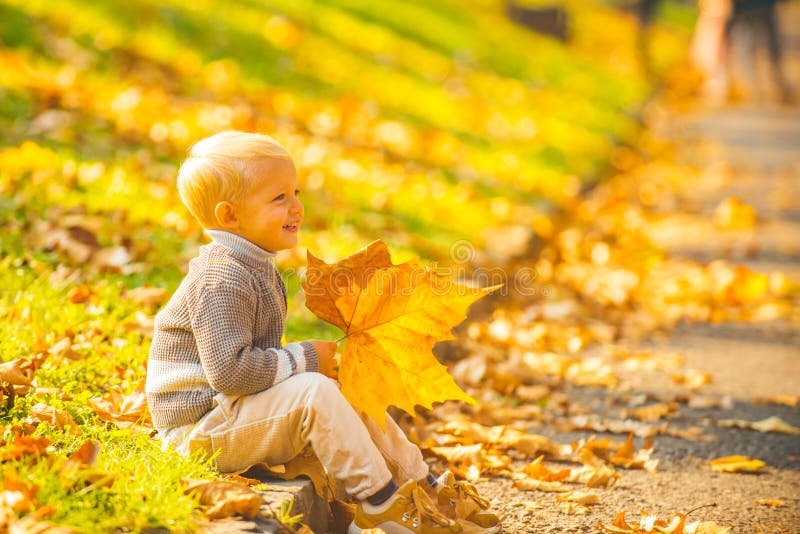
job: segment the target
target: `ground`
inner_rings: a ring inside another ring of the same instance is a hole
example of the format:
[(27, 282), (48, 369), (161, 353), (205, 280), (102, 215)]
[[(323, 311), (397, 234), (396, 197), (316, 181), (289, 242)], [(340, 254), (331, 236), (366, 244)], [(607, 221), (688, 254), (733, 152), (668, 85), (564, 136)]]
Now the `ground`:
[[(600, 502), (584, 515), (566, 515), (559, 510), (554, 493), (518, 491), (509, 480), (494, 478), (477, 485), (505, 517), (507, 532), (596, 532), (598, 523), (609, 523), (619, 511), (631, 511), (630, 520), (642, 510), (667, 516), (713, 502), (718, 506), (696, 511), (692, 517), (732, 527), (732, 532), (797, 532), (800, 516), (797, 493), (800, 486), (800, 440), (797, 435), (716, 426), (717, 421), (727, 419), (757, 421), (775, 415), (796, 426), (800, 424), (799, 407), (764, 402), (781, 394), (796, 399), (800, 389), (800, 344), (798, 340), (798, 316), (795, 310), (791, 316), (773, 320), (717, 323), (682, 321), (673, 329), (625, 343), (628, 351), (648, 350), (654, 355), (682, 355), (685, 367), (708, 372), (713, 379), (700, 390), (713, 407), (691, 407), (692, 397), (681, 398), (680, 389), (659, 373), (629, 373), (617, 389), (567, 387), (568, 399), (591, 409), (591, 413), (609, 416), (631, 402), (674, 400), (680, 404), (679, 415), (669, 419), (669, 426), (683, 429), (695, 426), (716, 438), (712, 441), (695, 441), (663, 435), (656, 436), (653, 457), (661, 460), (654, 475), (641, 470), (622, 470), (619, 485), (599, 490)], [(671, 259), (706, 263), (719, 260), (744, 265), (763, 273), (783, 272), (795, 281), (800, 270), (800, 174), (797, 165), (800, 154), (800, 112), (781, 109), (748, 106), (714, 110), (702, 109), (689, 114), (662, 116), (659, 133), (675, 143), (675, 162), (697, 168), (696, 177), (677, 179), (672, 206), (656, 216), (655, 240)], [(721, 231), (713, 222), (716, 207), (735, 194), (759, 214), (754, 227)], [(707, 460), (738, 453), (765, 461), (769, 468), (754, 474), (712, 473)], [(546, 428), (533, 429), (565, 444), (598, 432), (559, 433)], [(758, 500), (780, 500), (785, 504), (777, 508), (760, 504)]]

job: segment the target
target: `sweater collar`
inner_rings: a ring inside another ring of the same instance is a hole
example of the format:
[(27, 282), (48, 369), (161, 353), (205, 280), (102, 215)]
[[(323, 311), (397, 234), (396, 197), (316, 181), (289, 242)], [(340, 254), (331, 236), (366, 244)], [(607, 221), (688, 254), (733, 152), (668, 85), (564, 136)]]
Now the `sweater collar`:
[(234, 233), (222, 230), (206, 230), (206, 234), (211, 238), (213, 242), (229, 248), (245, 256), (250, 259), (260, 263), (268, 262), (269, 258), (275, 257), (276, 253), (263, 249), (250, 241)]

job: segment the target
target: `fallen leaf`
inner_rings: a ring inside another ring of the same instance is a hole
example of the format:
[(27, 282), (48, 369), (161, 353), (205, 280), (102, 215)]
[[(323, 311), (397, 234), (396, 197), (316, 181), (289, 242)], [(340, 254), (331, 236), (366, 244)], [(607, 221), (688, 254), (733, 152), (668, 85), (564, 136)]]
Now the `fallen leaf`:
[(752, 303), (761, 299), (769, 292), (769, 280), (767, 276), (761, 273), (756, 272), (742, 265), (737, 265), (734, 270), (735, 276), (734, 282), (730, 284), (724, 294), (724, 300), (727, 304), (738, 305)]
[(47, 448), (50, 444), (50, 440), (44, 436), (37, 437), (20, 435), (16, 435), (13, 441), (3, 449), (0, 457), (3, 461), (10, 460), (16, 460), (26, 456), (32, 456), (37, 458), (45, 454)]
[(537, 480), (548, 481), (548, 482), (555, 481), (559, 482), (568, 479), (571, 473), (570, 469), (564, 469), (556, 472), (543, 465), (542, 461), (545, 456), (541, 455), (535, 460), (524, 467), (522, 471), (524, 473), (529, 477)]
[(204, 514), (211, 520), (220, 519), (236, 515), (240, 515), (248, 519), (252, 519), (257, 515), (263, 500), (259, 494), (248, 488), (231, 482), (188, 479), (180, 479), (185, 487), (184, 493), (195, 495), (199, 500), (200, 504), (206, 507)]
[(592, 435), (589, 439), (571, 443), (571, 447), (574, 452), (579, 454), (584, 448), (593, 454), (592, 455), (597, 457), (597, 460), (591, 457), (587, 457), (589, 461), (575, 460), (584, 463), (590, 463), (594, 464), (601, 463), (600, 459), (607, 459), (611, 454), (611, 449), (615, 448), (618, 449), (622, 448), (626, 443), (620, 442), (612, 441), (610, 437), (598, 438)]
[(636, 527), (627, 523), (625, 519), (626, 511), (624, 511), (617, 514), (613, 520), (612, 524), (608, 525), (602, 523), (598, 525), (598, 528), (608, 532), (619, 534), (635, 534), (638, 532)]
[(90, 264), (98, 270), (112, 272), (122, 272), (125, 267), (131, 262), (132, 256), (126, 247), (122, 246), (102, 248), (93, 253)]
[(603, 432), (625, 434), (632, 433), (638, 437), (651, 437), (660, 433), (664, 433), (668, 431), (668, 426), (666, 422), (663, 422), (658, 425), (648, 424), (630, 419), (622, 421), (614, 419), (604, 418), (596, 414), (571, 416), (567, 419), (557, 419), (554, 423), (556, 427), (559, 431), (566, 432), (577, 430), (583, 430), (595, 432)]
[(246, 486), (257, 486), (263, 483), (262, 481), (256, 478), (247, 477), (232, 473), (225, 473), (220, 475), (221, 479), (230, 482), (240, 484)]
[(24, 368), (24, 364), (26, 364), (27, 360), (23, 358), (18, 358), (14, 360), (0, 364), (0, 381), (6, 384), (14, 386), (30, 386), (33, 378), (32, 370)]
[(455, 464), (464, 463), (477, 464), (482, 463), (483, 457), (483, 445), (480, 443), (472, 445), (459, 445), (448, 447), (431, 447), (430, 450), (435, 454), (444, 458), (449, 462)]
[(717, 421), (717, 425), (721, 427), (735, 427), (747, 429), (753, 429), (762, 432), (778, 432), (796, 435), (800, 435), (800, 428), (791, 425), (777, 416), (772, 416), (765, 419), (755, 422), (731, 419), (721, 420)]
[(723, 200), (716, 206), (713, 216), (714, 222), (719, 228), (726, 229), (744, 229), (751, 228), (755, 225), (757, 217), (755, 209), (736, 196), (732, 196)]
[(561, 502), (558, 507), (559, 511), (565, 514), (570, 515), (586, 515), (589, 511), (589, 507), (585, 505), (579, 503), (571, 502)]
[(8, 534), (76, 534), (78, 531), (68, 526), (55, 524), (48, 521), (41, 521), (32, 514), (12, 523), (9, 525)]
[(530, 457), (535, 457), (542, 453), (553, 458), (562, 458), (571, 452), (570, 447), (553, 443), (546, 437), (528, 432), (524, 432), (507, 425), (485, 426), (474, 422), (463, 420), (454, 420), (436, 425), (435, 429), (438, 433), (454, 435), (470, 443), (483, 443), (501, 450), (512, 448)]
[(786, 506), (786, 502), (782, 500), (778, 499), (759, 499), (757, 502), (758, 504), (775, 508), (784, 507)]
[(139, 310), (134, 315), (134, 320), (123, 323), (123, 327), (126, 331), (139, 333), (148, 338), (152, 338), (154, 331), (154, 317)]
[(510, 506), (517, 507), (524, 507), (528, 511), (543, 509), (544, 507), (539, 503), (535, 501), (524, 500), (522, 501), (517, 501), (510, 503)]
[(731, 531), (731, 527), (727, 527), (719, 525), (715, 522), (711, 521), (707, 522), (701, 522), (697, 521), (686, 525), (683, 534), (726, 534)]
[(88, 439), (83, 442), (81, 446), (69, 456), (68, 462), (72, 462), (83, 467), (88, 467), (94, 464), (98, 456), (101, 449), (101, 444), (97, 440)]
[(716, 472), (751, 472), (759, 470), (766, 465), (763, 461), (739, 455), (733, 455), (714, 459), (709, 462), (712, 470)]
[(258, 463), (236, 474), (244, 473), (255, 476), (271, 476), (285, 480), (292, 480), (302, 476), (307, 476), (311, 481), (317, 495), (324, 497), (327, 491), (331, 485), (328, 480), (326, 472), (324, 468), (310, 447), (306, 447), (301, 453), (293, 458), (285, 464), (276, 466), (271, 466), (264, 463)]
[(15, 469), (7, 469), (3, 472), (2, 489), (0, 496), (0, 505), (9, 507), (16, 512), (27, 512), (33, 509), (36, 505), (36, 495), (39, 489), (37, 485), (31, 486), (20, 480), (19, 475)]
[(84, 303), (88, 301), (94, 294), (93, 290), (88, 286), (84, 284), (76, 287), (71, 290), (68, 295), (68, 299), (71, 303), (78, 304)]
[(605, 487), (609, 487), (615, 484), (619, 480), (619, 476), (613, 468), (606, 466), (597, 468), (586, 466), (578, 469), (573, 469), (568, 482), (576, 482), (586, 484), (588, 488)]
[(627, 412), (632, 416), (637, 419), (645, 421), (656, 421), (674, 414), (678, 411), (678, 407), (676, 403), (658, 403), (655, 404), (630, 410)]
[(618, 513), (611, 525), (599, 523), (598, 529), (616, 534), (724, 534), (729, 531), (730, 527), (722, 527), (713, 522), (696, 522), (686, 525), (685, 523), (687, 516), (697, 509), (716, 505), (712, 504), (699, 507), (686, 513), (676, 513), (669, 520), (659, 519), (656, 515), (641, 511), (638, 525), (629, 524), (625, 519), (626, 512)]
[(126, 396), (119, 392), (114, 391), (101, 397), (90, 398), (87, 402), (94, 412), (104, 421), (115, 423), (122, 428), (127, 427), (123, 423), (150, 424), (150, 417), (147, 405), (147, 400), (144, 391), (138, 390)]
[(591, 488), (598, 487), (608, 487), (615, 484), (619, 480), (619, 476), (613, 467), (608, 465), (589, 448), (583, 447), (578, 450), (576, 460), (584, 465), (580, 469), (572, 469), (569, 481), (583, 483)]
[(771, 396), (767, 396), (757, 397), (755, 400), (756, 403), (761, 404), (779, 404), (792, 407), (797, 406), (800, 401), (800, 397), (792, 395), (775, 395)]
[(335, 264), (328, 264), (308, 253), (308, 269), (303, 285), (306, 295), (306, 306), (320, 318), (335, 325), (345, 332), (347, 343), (340, 359), (339, 377), (342, 393), (356, 409), (369, 415), (383, 428), (387, 406), (393, 405), (413, 415), (416, 405), (431, 408), (433, 403), (452, 399), (475, 403), (455, 382), (431, 352), (434, 344), (452, 337), (452, 328), (465, 317), (467, 308), (480, 297), (497, 288), (476, 289), (461, 285), (431, 269), (424, 269), (414, 260), (397, 265), (393, 264), (387, 247), (383, 242), (377, 241)]
[(166, 302), (170, 295), (170, 292), (165, 288), (144, 286), (128, 290), (125, 294), (126, 298), (138, 303), (145, 307), (151, 308), (155, 308)]
[(514, 475), (513, 482), (514, 486), (521, 490), (528, 491), (537, 490), (535, 491), (554, 492), (564, 492), (568, 491), (568, 486), (560, 482), (551, 482), (538, 480), (522, 475)]
[[(475, 483), (481, 480), (481, 467), (476, 464), (450, 464), (450, 469), (458, 478), (462, 478), (470, 482)], [(510, 465), (511, 461), (509, 457), (508, 461)]]
[(584, 505), (593, 505), (599, 503), (599, 496), (593, 493), (579, 491), (575, 491), (559, 495), (556, 497), (561, 501), (572, 502)]
[(68, 412), (53, 407), (43, 403), (38, 403), (31, 407), (29, 419), (32, 421), (44, 422), (49, 424), (54, 427), (61, 429), (66, 429), (74, 434), (81, 435), (82, 433), (80, 429)]
[(456, 381), (461, 384), (474, 386), (479, 384), (486, 374), (488, 369), (488, 363), (485, 356), (478, 354), (464, 359), (457, 362), (450, 369), (451, 374)]
[(497, 474), (508, 470), (512, 462), (511, 458), (491, 448), (479, 443), (471, 445), (458, 445), (447, 447), (433, 447), (426, 449), (447, 460), (452, 471), (456, 474), (473, 482), (479, 479), (482, 473), (489, 472)]
[(691, 389), (697, 389), (702, 386), (711, 382), (712, 378), (711, 374), (695, 369), (690, 368), (672, 374), (672, 380), (676, 383), (684, 385)]
[(608, 460), (612, 463), (630, 469), (643, 469), (651, 473), (655, 472), (659, 461), (656, 459), (649, 459), (653, 451), (653, 444), (652, 440), (648, 438), (638, 452), (635, 452), (633, 445), (633, 434), (630, 433), (624, 445), (617, 450)]

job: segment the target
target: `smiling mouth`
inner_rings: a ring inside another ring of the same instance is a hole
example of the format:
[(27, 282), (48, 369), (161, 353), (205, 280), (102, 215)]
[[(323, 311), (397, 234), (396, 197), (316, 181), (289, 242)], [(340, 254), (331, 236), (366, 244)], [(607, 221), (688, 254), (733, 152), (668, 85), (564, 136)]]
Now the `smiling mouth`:
[(299, 227), (299, 223), (292, 223), (285, 225), (282, 227), (284, 230), (291, 231), (298, 231)]

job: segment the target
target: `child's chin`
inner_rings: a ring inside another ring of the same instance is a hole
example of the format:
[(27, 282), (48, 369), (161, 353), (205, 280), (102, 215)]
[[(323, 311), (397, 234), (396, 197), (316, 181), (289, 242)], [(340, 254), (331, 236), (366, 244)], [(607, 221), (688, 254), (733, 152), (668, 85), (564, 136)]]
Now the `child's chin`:
[(295, 234), (294, 236), (289, 236), (284, 239), (281, 248), (286, 249), (293, 248), (297, 246), (298, 244), (298, 238)]

